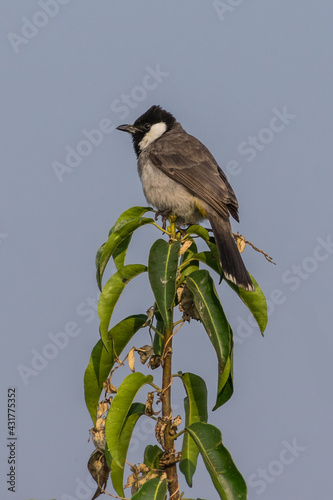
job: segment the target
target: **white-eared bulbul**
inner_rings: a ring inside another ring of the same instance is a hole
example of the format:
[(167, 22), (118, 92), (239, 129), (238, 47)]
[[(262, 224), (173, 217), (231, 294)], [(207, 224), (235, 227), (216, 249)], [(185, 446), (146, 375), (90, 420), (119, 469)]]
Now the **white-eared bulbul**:
[(141, 179), (144, 193), (148, 203), (155, 207), (161, 213), (171, 213), (177, 216), (180, 224), (198, 224), (204, 219), (208, 219), (213, 231), (223, 272), (226, 278), (246, 290), (253, 290), (254, 286), (242, 260), (233, 236), (229, 218), (229, 214), (239, 222), (237, 199), (225, 175), (208, 149), (196, 138), (188, 134), (176, 120), (172, 114), (166, 111), (159, 106), (154, 105), (131, 125), (122, 125), (116, 128), (132, 134), (133, 144), (137, 157), (138, 172)]

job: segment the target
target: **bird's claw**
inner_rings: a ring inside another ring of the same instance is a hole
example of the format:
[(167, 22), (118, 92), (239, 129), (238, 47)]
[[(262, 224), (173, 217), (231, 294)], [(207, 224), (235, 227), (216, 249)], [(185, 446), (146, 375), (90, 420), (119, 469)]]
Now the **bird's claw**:
[(161, 216), (162, 218), (162, 226), (163, 230), (166, 230), (166, 222), (168, 218), (171, 214), (172, 213), (171, 210), (165, 210), (161, 211), (157, 211), (155, 215), (155, 221), (157, 221), (158, 217)]

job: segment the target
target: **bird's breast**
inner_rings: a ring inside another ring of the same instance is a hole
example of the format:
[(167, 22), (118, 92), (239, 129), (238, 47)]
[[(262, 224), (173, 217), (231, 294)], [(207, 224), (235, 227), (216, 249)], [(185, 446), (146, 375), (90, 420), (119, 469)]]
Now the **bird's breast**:
[(174, 214), (181, 218), (183, 223), (196, 223), (203, 219), (202, 214), (198, 211), (196, 203), (196, 197), (186, 188), (181, 184), (175, 181), (158, 168), (148, 159), (138, 157), (138, 172), (142, 183), (144, 194), (148, 203), (160, 211), (169, 210)]

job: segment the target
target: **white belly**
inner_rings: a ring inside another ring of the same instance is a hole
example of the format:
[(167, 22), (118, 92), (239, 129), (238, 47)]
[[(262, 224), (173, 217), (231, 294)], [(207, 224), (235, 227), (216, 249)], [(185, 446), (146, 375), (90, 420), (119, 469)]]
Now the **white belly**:
[(171, 210), (173, 214), (177, 215), (185, 223), (196, 223), (203, 219), (195, 204), (195, 198), (185, 187), (171, 179), (148, 160), (143, 166), (141, 162), (138, 166), (139, 174), (141, 178), (144, 194), (148, 203), (160, 211)]

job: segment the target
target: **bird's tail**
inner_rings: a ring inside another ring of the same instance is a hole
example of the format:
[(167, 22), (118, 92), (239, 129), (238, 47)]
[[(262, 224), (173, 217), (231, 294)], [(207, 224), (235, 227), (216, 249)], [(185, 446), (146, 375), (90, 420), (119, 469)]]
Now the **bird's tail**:
[(231, 226), (229, 219), (224, 219), (214, 214), (207, 214), (213, 231), (223, 272), (226, 278), (234, 283), (238, 286), (250, 291), (254, 291), (254, 286), (244, 264), (232, 234)]

